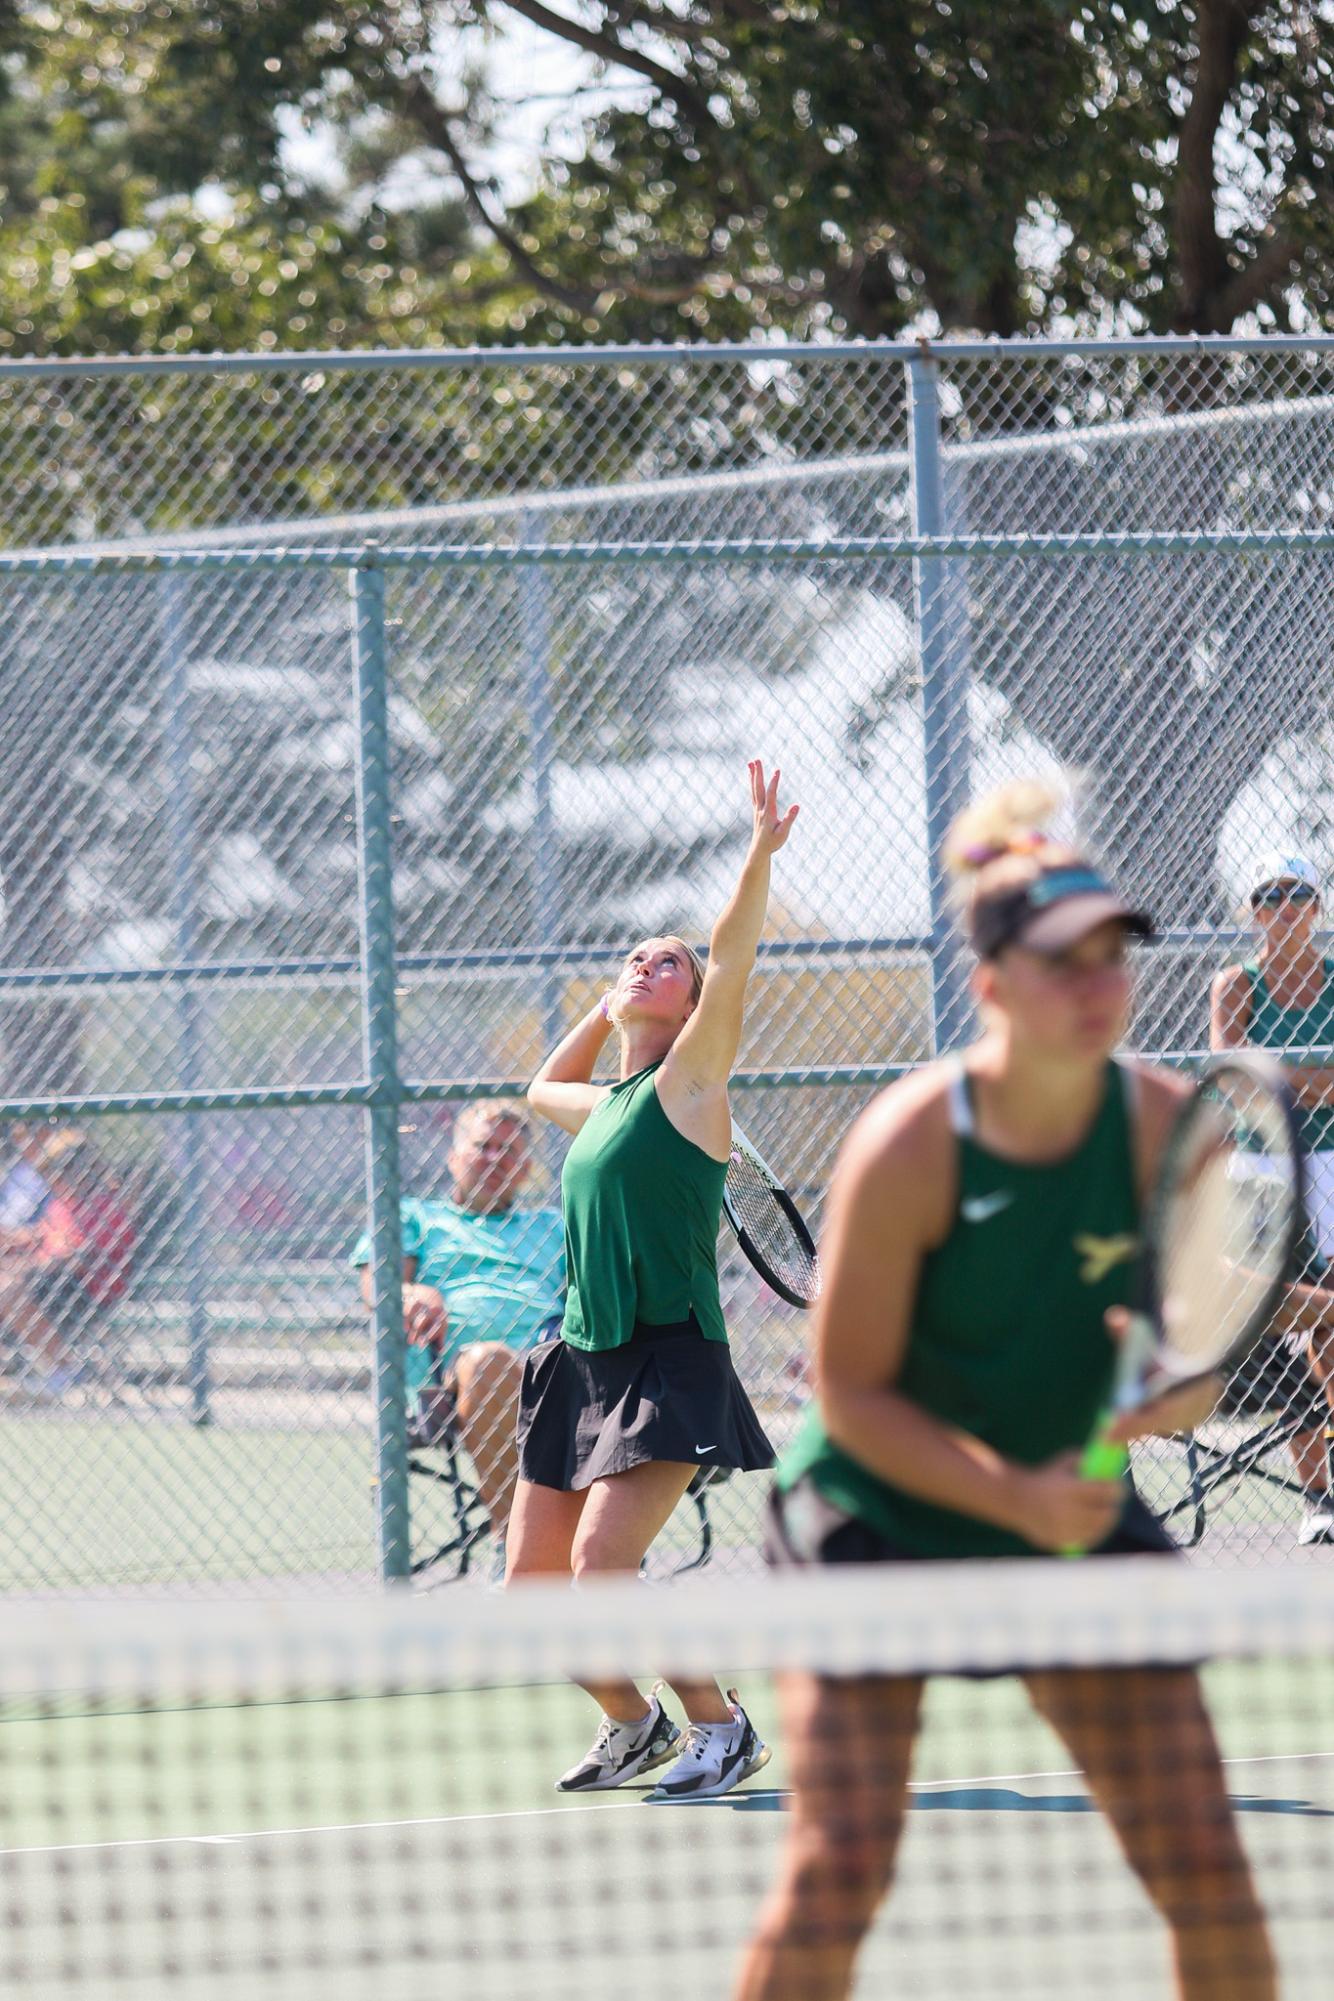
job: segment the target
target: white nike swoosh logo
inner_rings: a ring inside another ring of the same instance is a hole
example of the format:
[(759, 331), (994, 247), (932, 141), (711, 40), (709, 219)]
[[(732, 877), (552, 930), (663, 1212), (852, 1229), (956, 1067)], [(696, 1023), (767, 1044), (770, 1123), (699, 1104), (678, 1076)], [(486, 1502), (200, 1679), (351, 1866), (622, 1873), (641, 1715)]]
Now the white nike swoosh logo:
[(708, 1452), (715, 1448), (710, 1444), (702, 1446), (697, 1445), (694, 1449), (697, 1456)]
[(963, 1199), (961, 1203), (961, 1213), (966, 1222), (977, 1223), (987, 1220), (1009, 1206), (1014, 1198), (1012, 1191), (1000, 1190), (987, 1195)]

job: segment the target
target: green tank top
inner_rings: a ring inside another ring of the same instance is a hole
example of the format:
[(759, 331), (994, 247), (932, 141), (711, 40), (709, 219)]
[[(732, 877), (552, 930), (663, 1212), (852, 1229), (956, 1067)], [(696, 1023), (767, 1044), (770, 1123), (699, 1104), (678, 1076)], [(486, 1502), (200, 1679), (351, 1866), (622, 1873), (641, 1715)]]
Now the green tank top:
[[(1051, 1165), (1020, 1164), (990, 1152), (975, 1139), (968, 1081), (961, 1071), (951, 1089), (951, 1116), (958, 1143), (958, 1195), (954, 1220), (945, 1240), (922, 1264), (898, 1390), (936, 1417), (979, 1438), (1013, 1461), (1032, 1466), (1085, 1443), (1110, 1397), (1114, 1346), (1104, 1326), (1105, 1311), (1130, 1299), (1139, 1217), (1127, 1100), (1134, 1078), (1112, 1062), (1101, 1107), (1089, 1133), (1074, 1153)], [(814, 1403), (779, 1468), (779, 1484), (785, 1491), (806, 1475), (829, 1500), (904, 1550), (926, 1557), (1032, 1555), (1034, 1549), (1014, 1532), (915, 1497), (872, 1473), (829, 1441)]]
[(727, 1341), (719, 1296), (716, 1251), (726, 1167), (680, 1133), (667, 1117), (655, 1090), (656, 1063), (613, 1086), (589, 1116), (568, 1151), (562, 1177), (568, 1288), (562, 1335), (571, 1346), (586, 1350), (609, 1350), (629, 1342), (636, 1322), (661, 1325), (684, 1321), (693, 1311), (706, 1338)]
[[(1334, 960), (1324, 959), (1324, 987), (1317, 1001), (1306, 1007), (1281, 1007), (1273, 1000), (1258, 958), (1246, 961), (1243, 968), (1250, 982), (1250, 1013), (1246, 1033), (1247, 1043), (1285, 1053), (1285, 1059), (1294, 1066), (1334, 1067)], [(1334, 1149), (1334, 1107), (1297, 1107), (1298, 1130), (1304, 1147), (1309, 1153)]]

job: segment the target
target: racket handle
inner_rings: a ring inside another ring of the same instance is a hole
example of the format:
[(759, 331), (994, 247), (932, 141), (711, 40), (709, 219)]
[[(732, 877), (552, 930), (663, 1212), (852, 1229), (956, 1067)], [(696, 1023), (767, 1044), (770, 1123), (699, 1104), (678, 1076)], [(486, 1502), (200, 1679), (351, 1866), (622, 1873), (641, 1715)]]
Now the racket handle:
[[(1113, 1480), (1123, 1478), (1128, 1471), (1130, 1462), (1129, 1450), (1123, 1443), (1111, 1441), (1105, 1436), (1113, 1415), (1108, 1411), (1101, 1420), (1094, 1436), (1084, 1449), (1079, 1462), (1080, 1477), (1093, 1480)], [(1060, 1552), (1067, 1557), (1084, 1555), (1085, 1551), (1081, 1548), (1071, 1546)]]
[(1130, 1459), (1128, 1448), (1122, 1443), (1109, 1441), (1103, 1434), (1100, 1426), (1100, 1432), (1085, 1448), (1080, 1460), (1079, 1469), (1081, 1476), (1087, 1479), (1105, 1480), (1122, 1478), (1129, 1469)]

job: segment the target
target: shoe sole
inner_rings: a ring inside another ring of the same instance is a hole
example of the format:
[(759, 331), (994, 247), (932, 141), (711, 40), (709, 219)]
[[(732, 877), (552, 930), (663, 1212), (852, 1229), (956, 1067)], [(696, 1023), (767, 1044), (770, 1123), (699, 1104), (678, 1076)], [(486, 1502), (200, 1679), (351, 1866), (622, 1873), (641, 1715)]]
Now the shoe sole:
[(679, 1732), (659, 1750), (650, 1752), (642, 1758), (629, 1764), (621, 1772), (578, 1785), (566, 1785), (560, 1781), (555, 1782), (555, 1791), (565, 1795), (617, 1789), (643, 1773), (663, 1764), (676, 1755)]
[(647, 1795), (647, 1802), (657, 1804), (686, 1804), (722, 1797), (733, 1791), (769, 1763), (772, 1756), (771, 1746), (761, 1744), (754, 1755), (739, 1772), (724, 1784), (682, 1793), (665, 1793), (656, 1790)]

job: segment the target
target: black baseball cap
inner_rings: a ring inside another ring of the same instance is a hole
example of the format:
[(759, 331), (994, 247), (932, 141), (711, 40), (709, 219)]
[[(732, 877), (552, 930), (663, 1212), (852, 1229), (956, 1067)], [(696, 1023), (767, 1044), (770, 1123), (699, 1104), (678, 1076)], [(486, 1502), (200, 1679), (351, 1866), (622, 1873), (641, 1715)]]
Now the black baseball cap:
[(1147, 939), (1156, 935), (1152, 918), (1122, 898), (1095, 868), (1081, 862), (1045, 869), (1026, 882), (1005, 887), (972, 903), (969, 926), (972, 945), (982, 959), (993, 958), (1009, 944), (1020, 943), (1027, 949), (1054, 957), (1105, 922), (1118, 921), (1133, 935)]

